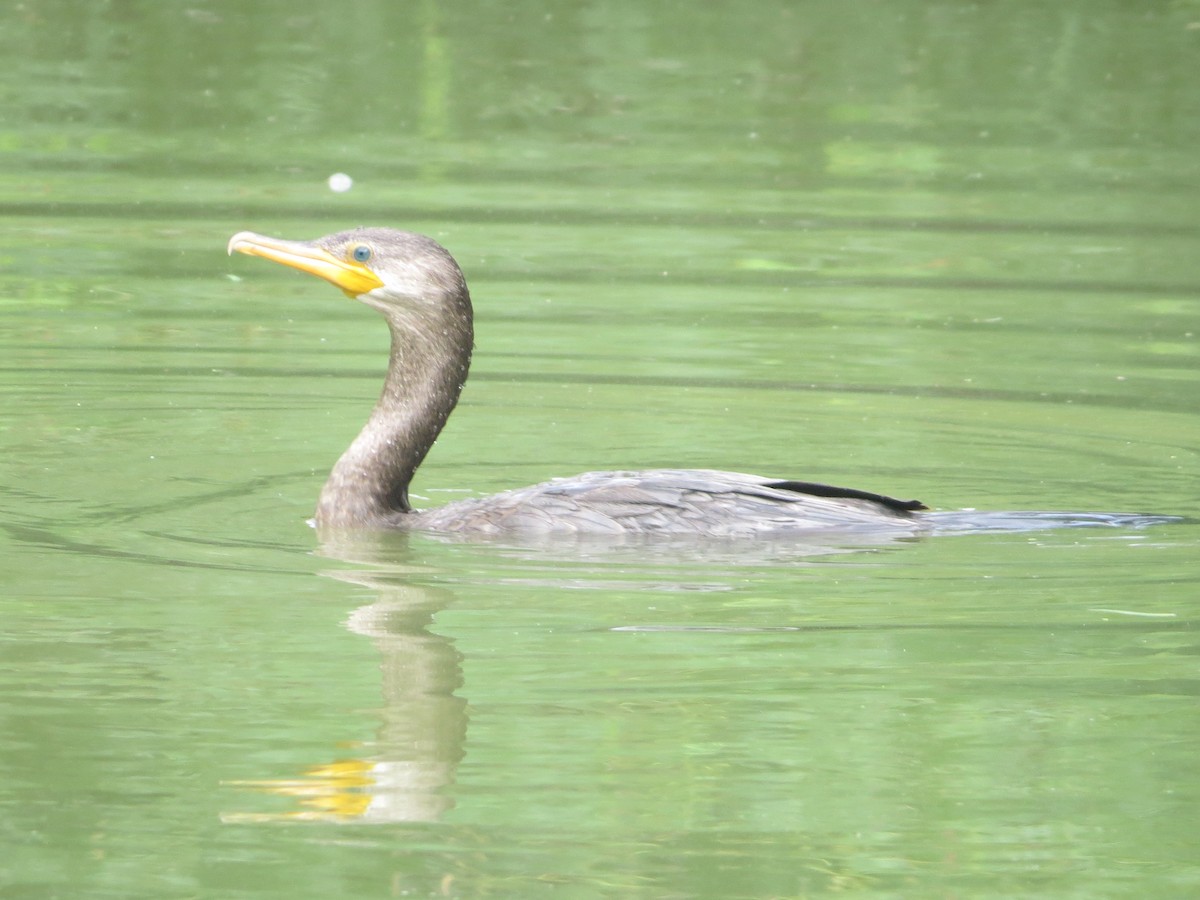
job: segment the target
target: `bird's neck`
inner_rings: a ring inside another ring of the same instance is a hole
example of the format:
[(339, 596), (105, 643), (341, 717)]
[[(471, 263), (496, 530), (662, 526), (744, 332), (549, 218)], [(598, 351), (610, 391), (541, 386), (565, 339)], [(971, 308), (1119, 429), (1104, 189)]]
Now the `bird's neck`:
[(472, 346), (472, 325), (468, 314), (438, 321), (388, 319), (391, 332), (391, 357), (382, 393), (362, 431), (336, 463), (321, 493), (315, 519), (319, 527), (363, 527), (397, 525), (412, 511), (407, 494), (413, 475), (432, 446), (458, 400), (468, 372)]

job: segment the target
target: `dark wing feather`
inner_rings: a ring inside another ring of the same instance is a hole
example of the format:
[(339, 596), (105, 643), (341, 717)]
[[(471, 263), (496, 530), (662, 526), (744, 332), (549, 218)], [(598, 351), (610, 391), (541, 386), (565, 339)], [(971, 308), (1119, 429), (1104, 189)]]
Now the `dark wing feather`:
[(879, 504), (897, 512), (911, 512), (929, 509), (919, 500), (901, 500), (885, 495), (855, 489), (838, 487), (817, 483), (794, 481), (778, 481), (767, 486), (783, 490), (788, 490), (819, 497), (867, 500)]

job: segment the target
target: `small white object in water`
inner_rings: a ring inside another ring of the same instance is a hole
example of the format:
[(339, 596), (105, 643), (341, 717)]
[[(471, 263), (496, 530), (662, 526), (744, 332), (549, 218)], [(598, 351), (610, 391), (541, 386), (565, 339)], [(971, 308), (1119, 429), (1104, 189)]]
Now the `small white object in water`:
[(349, 191), (353, 185), (353, 179), (347, 173), (338, 172), (330, 175), (327, 182), (330, 189), (335, 192), (341, 193)]

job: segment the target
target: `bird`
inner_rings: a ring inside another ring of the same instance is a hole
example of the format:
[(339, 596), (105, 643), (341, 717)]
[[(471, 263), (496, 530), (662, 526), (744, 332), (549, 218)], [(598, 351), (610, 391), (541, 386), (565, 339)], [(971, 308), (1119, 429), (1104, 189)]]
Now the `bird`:
[(453, 256), (437, 241), (417, 233), (381, 227), (362, 227), (307, 241), (289, 240), (243, 231), (231, 236), (226, 252), (260, 257), (322, 278), (383, 315), (391, 332), (390, 359), (381, 394), (360, 433), (337, 461), (321, 491), (312, 523), (320, 530), (402, 530), (483, 535), (616, 535), (655, 534), (730, 538), (839, 532), (919, 533), (926, 505), (871, 492), (798, 480), (705, 469), (662, 469), (591, 472), (428, 509), (414, 509), (409, 498), (410, 483), (457, 403), (467, 380), (473, 349), (473, 308), (465, 276)]

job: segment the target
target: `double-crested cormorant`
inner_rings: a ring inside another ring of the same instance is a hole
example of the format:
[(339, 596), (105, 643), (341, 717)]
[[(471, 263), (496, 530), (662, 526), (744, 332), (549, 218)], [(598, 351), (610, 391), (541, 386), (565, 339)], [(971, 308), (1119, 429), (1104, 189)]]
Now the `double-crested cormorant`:
[(241, 231), (229, 240), (228, 251), (263, 257), (321, 277), (383, 314), (391, 331), (390, 361), (382, 393), (362, 431), (336, 463), (320, 495), (314, 521), (319, 528), (386, 528), (473, 533), (653, 533), (728, 536), (874, 530), (911, 532), (921, 530), (923, 504), (867, 492), (791, 480), (709, 470), (656, 470), (588, 473), (428, 510), (414, 510), (407, 499), (410, 482), (457, 402), (468, 373), (473, 343), (472, 307), (464, 276), (452, 256), (432, 238), (386, 228), (361, 228), (309, 241), (289, 241)]

